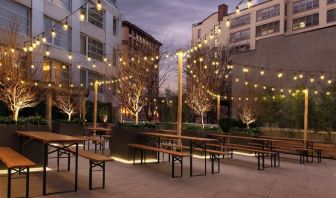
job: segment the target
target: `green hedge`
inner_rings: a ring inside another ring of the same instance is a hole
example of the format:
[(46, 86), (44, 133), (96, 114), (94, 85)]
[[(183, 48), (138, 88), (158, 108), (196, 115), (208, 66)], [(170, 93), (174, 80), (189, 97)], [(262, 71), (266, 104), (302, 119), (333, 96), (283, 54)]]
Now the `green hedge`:
[(250, 129), (244, 128), (234, 127), (230, 129), (229, 132), (231, 134), (239, 135), (248, 136), (254, 136), (258, 134), (259, 134), (260, 131), (256, 128), (248, 128)]
[(200, 124), (187, 123), (187, 124), (185, 123), (183, 124), (182, 125), (182, 130), (187, 130), (202, 131), (217, 131), (218, 129), (218, 127), (216, 126), (209, 126), (205, 125), (204, 130)]
[(42, 125), (47, 125), (47, 120), (39, 116), (35, 116), (31, 117), (20, 117), (16, 123), (11, 117), (0, 117), (0, 124), (9, 125)]
[(145, 122), (139, 122), (139, 124), (136, 124), (132, 122), (126, 122), (122, 123), (120, 122), (116, 125), (118, 126), (125, 127), (140, 128), (146, 128), (155, 129), (156, 127), (157, 126), (153, 123)]

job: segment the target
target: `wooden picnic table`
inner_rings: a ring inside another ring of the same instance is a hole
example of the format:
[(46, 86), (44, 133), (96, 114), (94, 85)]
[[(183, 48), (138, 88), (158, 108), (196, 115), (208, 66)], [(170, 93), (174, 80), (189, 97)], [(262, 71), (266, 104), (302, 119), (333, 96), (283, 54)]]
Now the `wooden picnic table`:
[[(258, 137), (266, 139), (271, 139), (281, 141), (291, 141), (304, 143), (305, 140), (304, 139), (294, 138), (279, 137), (265, 136), (258, 136)], [(320, 141), (316, 140), (306, 139), (308, 148), (314, 148), (314, 143), (323, 143)]]
[(223, 141), (223, 145), (224, 144), (226, 143), (228, 139), (235, 139), (252, 140), (257, 141), (261, 143), (263, 151), (264, 149), (265, 151), (266, 146), (268, 146), (270, 151), (272, 151), (273, 146), (273, 142), (279, 142), (282, 140), (278, 140), (267, 138), (252, 137), (244, 136), (231, 135), (225, 134), (209, 134), (209, 136), (214, 137)]
[(160, 148), (161, 138), (173, 139), (180, 140), (186, 140), (189, 142), (190, 158), (190, 175), (191, 177), (194, 176), (193, 173), (193, 149), (198, 147), (199, 148), (203, 149), (205, 157), (204, 160), (205, 160), (204, 167), (204, 175), (208, 174), (207, 173), (207, 167), (206, 163), (207, 163), (206, 159), (207, 149), (207, 143), (210, 142), (214, 142), (218, 140), (214, 139), (198, 137), (188, 136), (183, 136), (168, 134), (163, 133), (147, 132), (143, 132), (145, 133), (140, 133), (143, 135), (156, 138), (157, 140), (157, 144), (158, 148)]
[[(78, 144), (83, 142), (84, 139), (79, 137), (75, 137), (48, 132), (28, 131), (18, 131), (16, 132), (20, 139), (20, 153), (22, 153), (22, 148), (31, 141), (38, 141), (43, 143), (43, 179), (42, 181), (43, 195), (47, 194), (46, 190), (47, 174), (46, 170), (48, 163), (48, 156), (53, 153), (58, 152), (62, 152), (73, 153), (75, 156), (75, 182), (74, 187), (75, 185), (74, 191), (77, 192), (78, 180)], [(74, 152), (70, 150), (70, 146), (75, 146)], [(22, 142), (24, 138), (28, 138), (26, 142)], [(54, 150), (49, 150), (49, 147), (56, 149)]]
[(110, 134), (111, 130), (111, 128), (97, 127), (86, 127), (85, 130), (89, 131), (92, 135), (96, 135), (97, 131), (98, 132), (100, 133), (100, 137), (101, 139), (103, 132), (104, 134), (105, 135)]

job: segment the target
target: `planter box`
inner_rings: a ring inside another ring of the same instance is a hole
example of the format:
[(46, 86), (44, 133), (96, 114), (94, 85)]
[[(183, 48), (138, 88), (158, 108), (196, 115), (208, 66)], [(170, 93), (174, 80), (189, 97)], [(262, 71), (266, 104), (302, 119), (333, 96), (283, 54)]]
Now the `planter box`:
[(53, 124), (52, 129), (54, 133), (58, 133), (71, 136), (79, 136), (84, 135), (85, 131), (84, 129), (84, 125), (83, 124), (75, 123), (57, 122), (53, 122)]
[[(16, 131), (48, 131), (48, 127), (46, 126), (26, 126), (4, 125), (0, 125), (0, 146), (5, 147), (10, 147), (17, 151), (19, 151), (19, 138), (16, 134)], [(43, 144), (38, 142), (32, 141), (31, 141), (23, 147), (22, 154), (33, 161), (39, 165), (41, 165), (43, 161)]]
[[(132, 143), (145, 144), (147, 144), (146, 139), (143, 135), (139, 134), (142, 132), (146, 132), (155, 131), (155, 129), (148, 129), (144, 128), (144, 129), (129, 127), (112, 126), (110, 144), (110, 153), (112, 157), (116, 157), (124, 160), (131, 161), (133, 160), (133, 151), (128, 145)], [(148, 159), (156, 158), (156, 154), (149, 152), (148, 151), (147, 158)], [(140, 155), (138, 152), (136, 159), (140, 159)]]

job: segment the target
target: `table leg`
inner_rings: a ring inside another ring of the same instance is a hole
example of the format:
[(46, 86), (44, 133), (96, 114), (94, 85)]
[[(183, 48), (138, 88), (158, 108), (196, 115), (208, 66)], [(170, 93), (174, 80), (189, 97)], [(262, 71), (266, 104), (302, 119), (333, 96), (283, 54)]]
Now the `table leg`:
[(75, 192), (77, 192), (78, 180), (78, 143), (76, 143), (76, 147), (75, 160)]
[(189, 147), (190, 151), (190, 177), (194, 176), (193, 175), (193, 156), (192, 158), (193, 151), (193, 147), (191, 139), (189, 142), (190, 149)]
[(48, 159), (48, 144), (44, 143), (43, 148), (43, 181), (42, 179), (43, 185), (42, 183), (43, 187), (43, 195), (46, 195), (46, 186), (47, 174), (46, 167), (47, 169)]
[(21, 155), (22, 151), (22, 135), (19, 135), (19, 152)]
[(206, 176), (207, 172), (207, 158), (206, 160), (207, 152), (207, 144), (205, 141), (204, 146), (205, 160), (204, 158), (205, 162), (205, 171), (204, 173)]

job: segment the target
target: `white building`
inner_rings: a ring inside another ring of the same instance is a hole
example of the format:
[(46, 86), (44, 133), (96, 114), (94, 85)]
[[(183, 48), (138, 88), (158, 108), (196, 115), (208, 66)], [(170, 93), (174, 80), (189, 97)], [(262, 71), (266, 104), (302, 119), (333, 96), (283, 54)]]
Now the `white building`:
[[(27, 36), (33, 41), (38, 35), (40, 39), (43, 32), (48, 40), (43, 50), (51, 52), (48, 56), (45, 52), (41, 58), (41, 69), (43, 74), (40, 80), (44, 82), (62, 83), (76, 87), (85, 87), (92, 90), (92, 82), (110, 77), (116, 70), (118, 66), (119, 52), (121, 45), (121, 33), (122, 15), (116, 4), (116, 0), (106, 0), (102, 1), (92, 0), (0, 0), (0, 26), (5, 27), (10, 20), (19, 19), (20, 23), (20, 34)], [(104, 89), (99, 89), (99, 100), (103, 102), (111, 102), (111, 94), (107, 97)], [(98, 11), (96, 8), (97, 1), (102, 4), (102, 10)], [(51, 36), (52, 27), (54, 27), (55, 37)], [(64, 30), (64, 24), (68, 24), (68, 30)], [(94, 94), (91, 90), (89, 99)]]
[[(263, 39), (280, 35), (287, 36), (310, 31), (336, 25), (336, 0), (269, 0), (251, 7), (242, 9), (246, 5), (242, 5), (239, 13), (228, 13), (228, 8), (225, 4), (218, 6), (218, 11), (212, 14), (201, 22), (197, 23), (192, 26), (192, 42), (196, 44), (203, 41), (206, 37), (209, 41), (210, 35), (214, 35), (214, 42), (218, 42), (235, 46), (236, 50), (242, 52), (240, 51), (256, 50), (256, 41)], [(217, 34), (218, 29), (221, 29), (221, 33)]]

